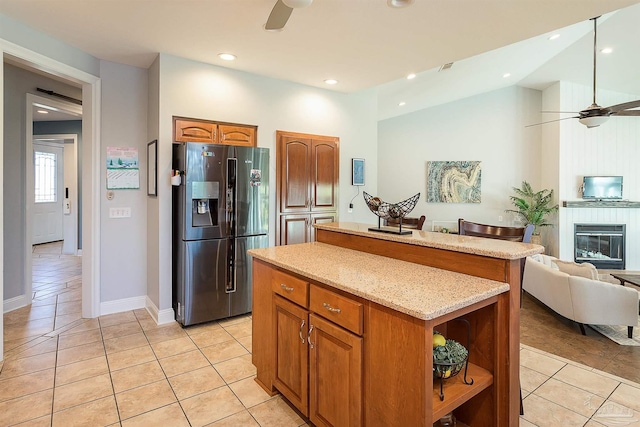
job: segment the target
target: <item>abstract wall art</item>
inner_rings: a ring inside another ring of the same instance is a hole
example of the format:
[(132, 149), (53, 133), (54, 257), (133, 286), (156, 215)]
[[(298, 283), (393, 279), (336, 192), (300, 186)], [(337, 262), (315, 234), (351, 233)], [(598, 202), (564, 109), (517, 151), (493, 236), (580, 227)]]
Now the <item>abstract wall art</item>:
[(481, 203), (481, 161), (427, 161), (427, 203)]

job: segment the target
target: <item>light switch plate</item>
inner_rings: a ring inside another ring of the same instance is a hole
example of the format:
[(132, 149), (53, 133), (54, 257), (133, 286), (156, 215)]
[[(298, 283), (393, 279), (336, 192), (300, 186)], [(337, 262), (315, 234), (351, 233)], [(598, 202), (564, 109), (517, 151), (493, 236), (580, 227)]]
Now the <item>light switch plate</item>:
[(109, 217), (112, 218), (127, 218), (131, 217), (131, 208), (129, 207), (121, 207), (119, 208), (110, 208), (109, 211)]

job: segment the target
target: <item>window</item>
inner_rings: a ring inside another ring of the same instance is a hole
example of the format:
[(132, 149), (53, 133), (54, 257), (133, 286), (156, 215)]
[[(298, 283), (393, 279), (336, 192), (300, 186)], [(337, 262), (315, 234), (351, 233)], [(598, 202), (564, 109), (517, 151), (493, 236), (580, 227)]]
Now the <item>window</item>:
[(41, 152), (35, 151), (34, 157), (35, 193), (35, 203), (45, 203), (56, 202), (57, 198), (56, 165), (56, 155), (52, 153)]

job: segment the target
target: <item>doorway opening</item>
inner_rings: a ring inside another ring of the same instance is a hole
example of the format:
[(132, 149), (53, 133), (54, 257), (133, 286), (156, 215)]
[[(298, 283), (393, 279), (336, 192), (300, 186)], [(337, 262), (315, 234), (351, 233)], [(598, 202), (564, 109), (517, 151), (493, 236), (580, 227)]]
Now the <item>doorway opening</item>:
[[(2, 50), (4, 63), (20, 64), (24, 68), (42, 73), (81, 86), (85, 117), (82, 127), (84, 144), (82, 152), (83, 200), (83, 225), (82, 244), (83, 248), (82, 269), (82, 317), (89, 318), (96, 317), (99, 313), (100, 277), (100, 223), (99, 219), (100, 173), (100, 102), (101, 86), (99, 77), (68, 65), (16, 44), (7, 43), (2, 45)], [(4, 300), (4, 279), (0, 279), (0, 300)], [(30, 114), (23, 123), (28, 122), (27, 132), (32, 132), (31, 125), (32, 117)], [(0, 361), (3, 357), (4, 351), (3, 341), (0, 341)], [(4, 150), (4, 137), (0, 133), (0, 149)], [(32, 133), (26, 140), (26, 144), (32, 144)], [(24, 240), (24, 246), (31, 248), (30, 241)], [(4, 99), (5, 93), (2, 83), (0, 93)], [(4, 73), (0, 72), (0, 79), (4, 84)], [(3, 330), (3, 319), (0, 317), (0, 330)], [(0, 193), (0, 203), (4, 203), (4, 197)], [(6, 272), (3, 260), (0, 265)], [(28, 179), (23, 175), (21, 179)], [(23, 257), (27, 255), (25, 249)], [(31, 263), (30, 255), (27, 259)]]

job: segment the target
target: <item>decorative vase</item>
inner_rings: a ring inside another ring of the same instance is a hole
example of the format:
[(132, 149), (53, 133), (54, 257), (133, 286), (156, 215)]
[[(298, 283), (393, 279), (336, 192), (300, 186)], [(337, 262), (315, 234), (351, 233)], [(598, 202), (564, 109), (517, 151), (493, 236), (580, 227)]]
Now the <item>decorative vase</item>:
[(540, 245), (542, 245), (542, 242), (541, 235), (537, 234), (535, 234), (531, 236), (531, 238), (530, 243)]

